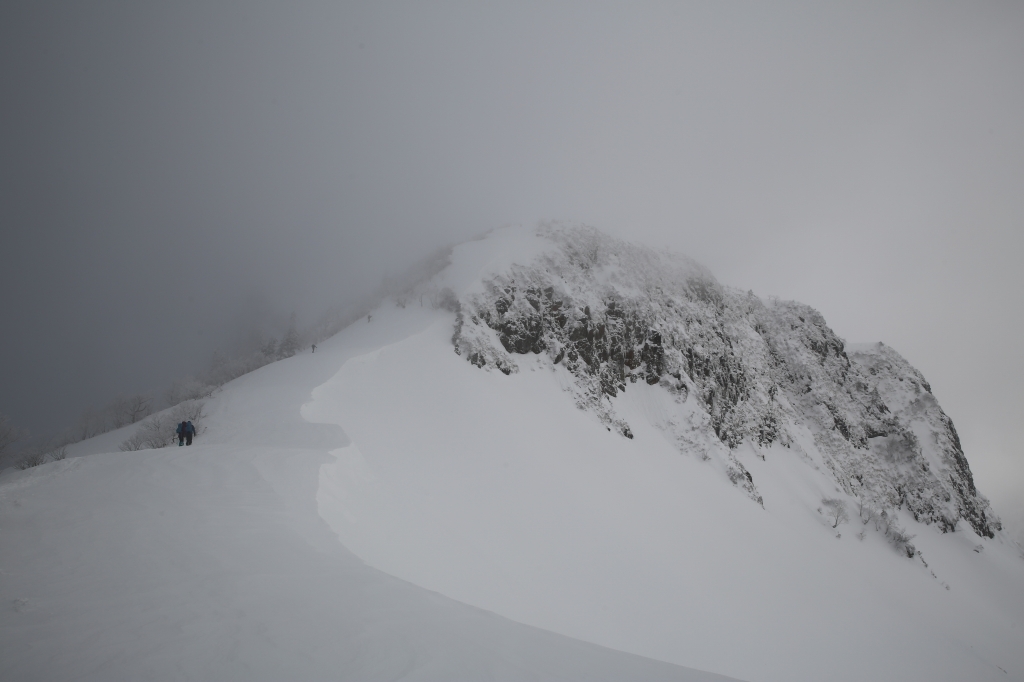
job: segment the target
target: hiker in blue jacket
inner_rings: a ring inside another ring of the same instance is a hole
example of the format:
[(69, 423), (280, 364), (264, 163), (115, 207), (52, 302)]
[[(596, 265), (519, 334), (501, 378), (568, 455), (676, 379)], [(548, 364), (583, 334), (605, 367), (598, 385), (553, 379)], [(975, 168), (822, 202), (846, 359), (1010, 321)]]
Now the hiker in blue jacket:
[(179, 446), (186, 445), (191, 446), (193, 437), (195, 434), (195, 428), (191, 421), (184, 421), (177, 425), (176, 433), (178, 436)]

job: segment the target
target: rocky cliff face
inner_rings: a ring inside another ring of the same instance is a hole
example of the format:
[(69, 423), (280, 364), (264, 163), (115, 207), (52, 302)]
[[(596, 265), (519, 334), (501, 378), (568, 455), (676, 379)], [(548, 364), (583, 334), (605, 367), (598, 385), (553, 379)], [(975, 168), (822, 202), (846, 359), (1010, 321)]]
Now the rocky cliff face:
[(553, 247), (532, 262), (489, 277), (482, 293), (468, 295), (451, 305), (459, 310), (453, 340), (456, 352), (478, 367), (493, 367), (507, 374), (518, 371), (516, 355), (541, 354), (573, 375), (576, 404), (595, 413), (612, 430), (631, 439), (630, 425), (616, 414), (614, 399), (639, 381), (666, 390), (680, 406), (679, 417), (662, 424), (682, 452), (713, 461), (754, 500), (764, 503), (749, 473), (733, 453), (746, 443), (766, 458), (774, 444), (798, 450), (811, 464), (822, 463), (842, 489), (876, 513), (903, 507), (918, 520), (950, 532), (963, 519), (980, 535), (991, 537), (1000, 527), (986, 499), (978, 493), (953, 424), (941, 409), (923, 377), (891, 348), (878, 344), (850, 348), (828, 327), (819, 312), (799, 303), (768, 300), (720, 285), (707, 270), (687, 259), (614, 240), (588, 227), (542, 227), (541, 233)]

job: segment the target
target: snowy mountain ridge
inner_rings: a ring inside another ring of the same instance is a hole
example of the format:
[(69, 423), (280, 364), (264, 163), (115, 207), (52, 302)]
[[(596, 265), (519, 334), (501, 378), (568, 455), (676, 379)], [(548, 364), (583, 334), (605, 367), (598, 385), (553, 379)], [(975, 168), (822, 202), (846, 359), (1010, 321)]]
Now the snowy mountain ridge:
[[(614, 398), (639, 381), (662, 388), (678, 405), (677, 413), (659, 425), (682, 453), (711, 460), (755, 501), (765, 503), (755, 480), (733, 452), (741, 446), (753, 448), (764, 458), (767, 447), (776, 442), (799, 453), (810, 465), (826, 469), (843, 492), (859, 502), (860, 514), (891, 517), (894, 509), (905, 508), (917, 520), (952, 532), (963, 519), (981, 536), (991, 537), (1001, 527), (987, 500), (978, 492), (951, 419), (940, 408), (923, 376), (892, 349), (880, 343), (849, 347), (828, 327), (820, 313), (801, 303), (760, 298), (719, 284), (707, 270), (687, 258), (619, 241), (585, 226), (546, 225), (537, 234), (552, 246), (527, 263), (510, 265), (483, 278), (482, 289), (461, 296), (453, 340), (455, 351), (476, 366), (495, 368), (507, 374), (518, 371), (517, 356), (540, 353), (554, 365), (562, 364), (575, 378), (574, 394), (578, 406), (593, 411), (609, 428), (631, 439), (631, 426), (616, 413)], [(913, 545), (900, 545), (913, 556)]]
[(588, 228), (556, 225), (538, 229), (504, 228), (452, 249), (447, 264), (319, 344), (227, 382), (203, 403), (203, 431), (192, 446), (118, 451), (137, 424), (70, 445), (67, 459), (0, 473), (0, 657), (11, 679), (653, 679), (788, 682), (792, 680), (1002, 680), (1024, 678), (1024, 561), (974, 486), (954, 430), (919, 373), (884, 345), (846, 346), (811, 309), (726, 288), (690, 260), (619, 242)]

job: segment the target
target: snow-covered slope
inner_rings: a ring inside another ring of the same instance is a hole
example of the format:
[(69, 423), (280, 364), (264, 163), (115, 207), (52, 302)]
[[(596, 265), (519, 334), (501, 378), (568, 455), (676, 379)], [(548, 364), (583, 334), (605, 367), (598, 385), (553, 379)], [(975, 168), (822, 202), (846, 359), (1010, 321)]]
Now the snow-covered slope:
[(523, 242), (550, 242), (550, 247), (532, 258), (494, 269), (477, 279), (457, 306), (455, 349), (475, 365), (515, 372), (517, 354), (544, 354), (575, 377), (577, 403), (599, 415), (607, 426), (631, 438), (630, 423), (618, 417), (613, 399), (638, 381), (663, 387), (683, 406), (694, 397), (684, 419), (670, 419), (659, 425), (678, 443), (680, 451), (715, 460), (756, 501), (763, 502), (750, 473), (730, 451), (747, 442), (763, 447), (778, 443), (821, 461), (844, 492), (878, 514), (903, 507), (918, 520), (952, 531), (962, 519), (979, 534), (990, 538), (1000, 527), (985, 498), (978, 494), (952, 422), (943, 413), (924, 378), (894, 351), (881, 344), (861, 346), (849, 354), (818, 312), (802, 304), (772, 300), (766, 304), (752, 294), (720, 286), (706, 270), (686, 259), (614, 240), (586, 227), (546, 227), (533, 237), (519, 233)]
[[(208, 430), (192, 449), (96, 454), (99, 441), (77, 445), (70, 460), (0, 477), (0, 571), (0, 655), (11, 678), (424, 678), (711, 679), (694, 668), (748, 680), (1024, 680), (1024, 562), (975, 488), (955, 431), (920, 374), (884, 345), (848, 347), (805, 305), (768, 301), (721, 286), (698, 264), (609, 239), (586, 228), (503, 229), (454, 249), (449, 268), (373, 312), (309, 354), (278, 362), (228, 384), (208, 404)], [(827, 515), (842, 505), (849, 514), (845, 523)]]
[[(920, 376), (891, 349), (874, 345), (847, 351), (817, 313), (796, 303), (768, 302), (720, 286), (699, 266), (573, 227), (502, 231), (455, 249), (451, 267), (400, 304), (418, 306), (420, 298), (451, 308), (417, 334), (354, 358), (316, 391), (303, 413), (310, 420), (341, 425), (352, 441), (322, 473), (319, 507), (344, 544), (369, 563), (407, 580), (532, 625), (635, 653), (752, 680), (835, 679), (1004, 679), (1024, 675), (1024, 563), (974, 487), (954, 430)], [(834, 528), (824, 498), (844, 503), (850, 519)], [(409, 314), (400, 307), (380, 314)]]
[(332, 375), (352, 355), (404, 338), (436, 318), (432, 315), (411, 316), (349, 330), (314, 354), (291, 358), (236, 380), (211, 400), (207, 433), (191, 447), (91, 454), (111, 437), (73, 445), (70, 459), (0, 476), (0, 680), (304, 680), (649, 679), (712, 682), (727, 678), (615, 651), (508, 620), (387, 575), (363, 563), (341, 545), (316, 511), (321, 468), (334, 460), (327, 452), (348, 442), (339, 427), (303, 421), (299, 409), (317, 383)]

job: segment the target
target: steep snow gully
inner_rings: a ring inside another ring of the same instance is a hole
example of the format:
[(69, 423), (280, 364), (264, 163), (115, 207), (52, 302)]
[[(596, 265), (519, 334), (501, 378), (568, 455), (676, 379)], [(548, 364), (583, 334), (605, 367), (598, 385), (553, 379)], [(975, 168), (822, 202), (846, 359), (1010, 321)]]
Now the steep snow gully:
[(125, 429), (74, 445), (70, 459), (0, 476), (0, 678), (9, 679), (518, 679), (838, 680), (1024, 680), (1024, 560), (975, 486), (956, 432), (922, 376), (894, 351), (881, 345), (848, 346), (806, 305), (768, 300), (721, 286), (698, 264), (613, 240), (585, 227), (556, 226), (501, 229), (453, 250), (449, 266), (308, 353), (264, 367), (223, 387), (208, 403), (207, 430), (192, 448), (115, 453)]

